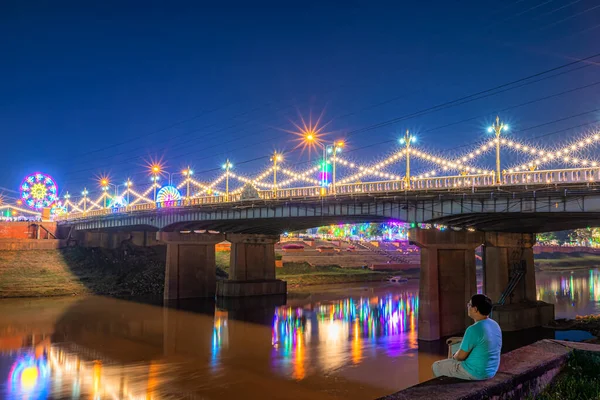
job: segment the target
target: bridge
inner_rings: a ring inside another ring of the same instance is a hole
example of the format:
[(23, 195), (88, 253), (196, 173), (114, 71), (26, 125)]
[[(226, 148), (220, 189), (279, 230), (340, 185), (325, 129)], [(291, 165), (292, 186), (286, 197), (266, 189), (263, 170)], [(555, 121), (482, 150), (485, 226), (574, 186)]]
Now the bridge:
[[(372, 222), (394, 220), (419, 224), (419, 229), (411, 230), (410, 239), (422, 248), (419, 338), (431, 340), (462, 331), (468, 322), (464, 307), (475, 288), (475, 249), (483, 245), (484, 291), (499, 303), (494, 314), (504, 329), (518, 329), (542, 325), (553, 318), (553, 306), (536, 302), (532, 247), (536, 232), (580, 228), (600, 223), (600, 164), (581, 155), (600, 142), (600, 134), (586, 134), (555, 149), (545, 149), (502, 136), (507, 127), (497, 119), (491, 129), (495, 137), (452, 159), (416, 147), (414, 137), (407, 133), (401, 142), (403, 148), (373, 162), (361, 164), (342, 157), (343, 142), (321, 143), (324, 158), (304, 171), (294, 171), (285, 167), (283, 154), (273, 153), (271, 166), (252, 177), (234, 173), (229, 159), (223, 166), (223, 173), (212, 180), (198, 180), (190, 167), (180, 172), (181, 181), (173, 182), (173, 176), (158, 164), (149, 165), (152, 185), (138, 192), (130, 180), (125, 183), (123, 192), (106, 177), (100, 179), (100, 194), (94, 198), (85, 188), (77, 200), (67, 193), (55, 211), (55, 220), (84, 246), (117, 246), (126, 239), (143, 246), (155, 241), (167, 244), (165, 299), (178, 299), (203, 296), (245, 296), (286, 293), (286, 283), (275, 279), (274, 246), (282, 232), (298, 230), (335, 223)], [(229, 280), (215, 282), (214, 245), (225, 239), (233, 243)], [(474, 165), (495, 149), (495, 167), (484, 168)], [(411, 174), (411, 160), (429, 166), (425, 173)], [(509, 150), (514, 165), (502, 170), (501, 153)], [(398, 162), (405, 165), (401, 173), (393, 169)], [(166, 175), (170, 184), (162, 185), (158, 181)], [(264, 181), (272, 176), (272, 183)]]

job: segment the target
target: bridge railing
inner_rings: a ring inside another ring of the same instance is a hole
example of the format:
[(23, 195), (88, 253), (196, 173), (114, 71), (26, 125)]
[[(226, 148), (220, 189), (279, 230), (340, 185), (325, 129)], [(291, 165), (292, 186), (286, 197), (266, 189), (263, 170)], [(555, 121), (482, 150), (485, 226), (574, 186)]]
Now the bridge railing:
[(595, 181), (600, 181), (600, 167), (591, 167), (587, 168), (579, 168), (555, 170), (527, 171), (515, 172), (503, 174), (503, 185), (509, 185), (545, 184), (556, 183), (579, 183)]
[[(336, 185), (335, 190), (335, 195), (346, 195), (368, 193), (400, 192), (410, 190), (446, 190), (498, 186), (492, 173), (473, 175), (430, 177), (411, 180), (409, 188), (404, 180), (371, 182), (364, 182)], [(542, 185), (566, 183), (579, 183), (600, 182), (600, 167), (589, 167), (568, 169), (512, 172), (503, 174), (501, 186), (532, 185)], [(118, 213), (123, 214), (131, 212), (152, 210), (159, 208), (182, 208), (192, 206), (219, 204), (242, 201), (242, 196), (240, 192), (227, 195), (197, 197), (160, 203), (141, 203), (119, 208), (104, 208), (83, 212), (70, 212), (66, 215), (62, 215), (55, 218), (57, 220), (78, 219), (82, 218), (97, 217)], [(310, 198), (334, 195), (332, 188), (326, 188), (319, 186), (288, 188), (274, 190), (264, 190), (258, 191), (259, 198), (265, 200), (279, 199)]]

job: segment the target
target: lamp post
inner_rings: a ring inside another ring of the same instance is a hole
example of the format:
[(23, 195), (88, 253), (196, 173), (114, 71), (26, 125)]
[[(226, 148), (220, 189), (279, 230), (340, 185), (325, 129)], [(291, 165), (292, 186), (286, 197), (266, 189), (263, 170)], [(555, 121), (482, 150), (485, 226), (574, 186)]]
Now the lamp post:
[[(327, 146), (326, 154), (332, 154), (332, 160), (333, 158), (332, 167), (332, 193), (335, 194), (336, 192), (336, 169), (337, 153), (341, 151), (346, 143), (340, 140), (332, 144)], [(327, 160), (324, 161), (327, 163)], [(326, 173), (326, 170), (323, 172)], [(326, 163), (325, 166), (326, 169)]]
[(229, 171), (233, 166), (232, 162), (231, 164), (228, 158), (225, 163), (222, 167), (226, 172), (226, 190), (225, 201), (229, 201)]
[(326, 186), (327, 182), (327, 166), (328, 162), (327, 155), (332, 153), (332, 192), (335, 193), (336, 191), (336, 169), (337, 153), (341, 151), (345, 144), (344, 141), (339, 140), (329, 144), (325, 144), (319, 140), (316, 134), (310, 131), (305, 134), (304, 139), (305, 143), (321, 147), (323, 150), (323, 162), (321, 182), (321, 186)]
[(193, 172), (188, 164), (188, 167), (180, 173), (186, 177), (186, 204), (188, 204), (189, 206), (190, 200), (190, 182), (191, 176)]
[(128, 209), (130, 201), (130, 188), (133, 184), (129, 178), (124, 184), (124, 185), (126, 188), (127, 201), (126, 204), (126, 210)]
[(495, 133), (496, 138), (495, 143), (496, 141), (496, 183), (500, 184), (502, 182), (501, 178), (500, 161), (500, 138), (502, 130), (508, 130), (508, 125), (507, 125), (499, 121), (499, 116), (497, 116), (494, 124), (488, 128), (488, 133)]
[(88, 192), (86, 188), (83, 189), (82, 194), (84, 197), (83, 206), (84, 204), (84, 214), (86, 213), (87, 209), (87, 198)]
[(108, 178), (102, 178), (100, 181), (100, 185), (103, 192), (104, 206), (105, 210), (107, 207), (107, 201), (109, 186), (110, 184)]
[(159, 176), (162, 171), (162, 167), (158, 164), (155, 164), (151, 166), (151, 175), (152, 175), (151, 179), (153, 183), (153, 193), (154, 191), (153, 199), (156, 204), (157, 187), (157, 183), (159, 179)]
[(69, 200), (71, 196), (68, 191), (67, 191), (65, 195), (64, 194), (65, 204), (65, 218), (68, 218), (68, 206)]
[(404, 137), (400, 139), (400, 144), (405, 145), (406, 161), (406, 173), (405, 178), (406, 188), (410, 188), (410, 151), (411, 143), (416, 142), (416, 137), (410, 134), (408, 129), (406, 131)]
[(277, 165), (279, 161), (280, 163), (283, 159), (282, 155), (280, 153), (274, 152), (270, 160), (273, 162), (273, 184), (274, 198), (278, 197), (277, 196)]

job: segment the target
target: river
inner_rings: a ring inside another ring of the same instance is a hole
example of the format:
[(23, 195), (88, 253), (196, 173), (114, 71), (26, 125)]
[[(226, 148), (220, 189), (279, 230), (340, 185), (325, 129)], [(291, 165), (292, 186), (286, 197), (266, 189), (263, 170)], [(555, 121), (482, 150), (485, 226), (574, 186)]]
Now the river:
[[(419, 348), (417, 340), (418, 281), (399, 284), (374, 284), (331, 286), (290, 293), (284, 306), (260, 299), (216, 304), (209, 301), (183, 303), (178, 309), (145, 303), (96, 296), (40, 299), (9, 299), (0, 301), (0, 398), (17, 399), (279, 399), (368, 399), (388, 394), (432, 377), (430, 367), (432, 362), (443, 357), (445, 346), (439, 342)], [(600, 312), (600, 271), (594, 269), (571, 272), (537, 272), (538, 299), (556, 304), (557, 319)], [(516, 335), (505, 335), (504, 351), (544, 337), (554, 337), (554, 331), (543, 329)]]

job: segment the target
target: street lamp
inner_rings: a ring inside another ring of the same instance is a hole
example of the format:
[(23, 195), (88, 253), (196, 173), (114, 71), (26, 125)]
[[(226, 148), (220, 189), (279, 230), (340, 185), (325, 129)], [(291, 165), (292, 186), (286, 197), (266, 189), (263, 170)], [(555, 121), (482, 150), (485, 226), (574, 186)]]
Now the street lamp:
[(191, 169), (189, 165), (186, 169), (182, 170), (181, 174), (186, 177), (186, 201), (188, 205), (190, 201), (190, 183), (191, 175), (193, 175), (193, 171)]
[(277, 196), (277, 163), (282, 161), (283, 157), (281, 153), (278, 153), (275, 151), (272, 156), (270, 160), (273, 162), (273, 184), (274, 198), (278, 197)]
[(126, 188), (126, 193), (127, 197), (126, 208), (129, 207), (130, 197), (130, 188), (133, 184), (133, 183), (129, 178), (124, 184), (124, 185)]
[[(344, 142), (340, 140), (332, 144), (327, 146), (326, 154), (332, 154), (333, 163), (332, 164), (332, 191), (335, 195), (336, 191), (336, 169), (337, 153), (342, 151), (345, 144)], [(326, 167), (326, 163), (325, 166)]]
[[(109, 186), (111, 185), (108, 178), (101, 178), (100, 181), (100, 185), (103, 192), (104, 204), (104, 208), (107, 208), (107, 201)], [(112, 185), (112, 186), (116, 186), (114, 185)]]
[(64, 194), (65, 204), (65, 213), (68, 218), (68, 206), (69, 200), (71, 196), (67, 191), (65, 195)]
[(225, 169), (226, 173), (226, 190), (225, 201), (228, 201), (229, 191), (229, 172), (233, 165), (234, 164), (230, 163), (229, 159), (227, 159), (225, 164), (223, 164), (222, 168)]
[(87, 196), (89, 192), (88, 192), (86, 188), (84, 188), (83, 192), (82, 190), (82, 194), (84, 197), (83, 203), (84, 207), (84, 214), (86, 213), (87, 209)]
[(159, 164), (154, 164), (150, 166), (151, 175), (151, 179), (153, 183), (153, 187), (154, 195), (153, 197), (155, 203), (156, 202), (157, 188), (159, 177), (162, 171), (162, 166)]
[(336, 167), (337, 153), (341, 151), (345, 144), (343, 141), (336, 141), (330, 144), (325, 144), (318, 140), (317, 136), (313, 133), (309, 131), (305, 134), (304, 139), (307, 144), (312, 145), (318, 146), (322, 147), (323, 151), (323, 160), (321, 180), (321, 185), (326, 187), (327, 181), (327, 169), (328, 159), (327, 155), (331, 153), (333, 161), (332, 182), (332, 192), (335, 193), (336, 191)]
[(496, 181), (499, 185), (501, 182), (500, 159), (500, 138), (502, 130), (508, 130), (508, 125), (501, 123), (498, 115), (494, 124), (488, 128), (488, 133), (495, 133), (496, 138), (495, 143), (496, 141), (496, 174), (497, 178)]
[(406, 173), (405, 177), (406, 187), (410, 189), (410, 151), (411, 143), (416, 143), (416, 137), (410, 134), (408, 129), (406, 131), (404, 137), (399, 140), (400, 144), (405, 145), (406, 161)]

